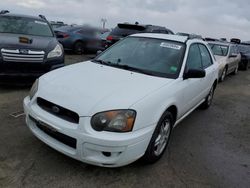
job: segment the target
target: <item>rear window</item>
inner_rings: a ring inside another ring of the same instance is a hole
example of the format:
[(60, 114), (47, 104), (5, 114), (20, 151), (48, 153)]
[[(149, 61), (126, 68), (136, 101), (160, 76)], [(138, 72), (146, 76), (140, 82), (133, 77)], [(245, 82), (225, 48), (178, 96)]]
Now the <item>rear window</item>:
[(118, 26), (113, 30), (111, 30), (113, 31), (109, 34), (115, 36), (126, 37), (126, 36), (142, 32), (146, 30), (147, 29), (141, 26), (134, 25), (118, 24)]
[(38, 36), (51, 37), (53, 36), (53, 34), (47, 22), (37, 19), (21, 17), (13, 16), (0, 16), (0, 33), (6, 33), (21, 34)]

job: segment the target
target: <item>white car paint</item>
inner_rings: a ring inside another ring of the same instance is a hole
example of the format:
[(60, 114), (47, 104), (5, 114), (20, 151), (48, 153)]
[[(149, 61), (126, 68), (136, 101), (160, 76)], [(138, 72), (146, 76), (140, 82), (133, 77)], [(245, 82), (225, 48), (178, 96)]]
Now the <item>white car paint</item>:
[[(169, 107), (173, 105), (177, 107), (177, 112), (176, 125), (204, 101), (214, 83), (218, 80), (218, 65), (214, 61), (213, 65), (207, 68), (205, 78), (189, 79), (184, 80), (183, 75), (190, 45), (197, 43), (207, 45), (205, 42), (196, 39), (188, 40), (187, 37), (161, 34), (136, 34), (137, 37), (145, 37), (165, 39), (186, 43), (186, 50), (181, 70), (178, 79), (170, 79), (142, 74), (90, 62), (80, 63), (62, 68), (46, 74), (39, 79), (39, 85), (38, 90), (31, 101), (29, 96), (24, 99), (24, 108), (26, 115), (26, 121), (28, 126), (35, 136), (53, 148), (71, 157), (84, 162), (95, 165), (109, 167), (117, 167), (129, 164), (144, 155), (156, 126), (160, 118), (165, 111)], [(137, 112), (135, 123), (132, 132), (122, 133), (108, 132), (104, 131), (98, 132), (93, 129), (90, 122), (93, 115), (99, 112), (116, 109), (133, 109)], [(49, 113), (39, 107), (36, 101), (37, 97), (41, 97), (58, 105), (76, 112), (81, 116), (79, 124), (71, 123)], [(30, 116), (45, 123), (57, 131), (78, 140), (76, 149), (70, 147), (51, 137), (38, 128)], [(112, 153), (111, 157), (103, 156), (103, 151)], [(211, 56), (212, 52), (208, 49)]]
[[(233, 47), (236, 46), (236, 45), (228, 43), (218, 42), (209, 42), (209, 44), (216, 44), (226, 46), (228, 46), (229, 49), (226, 55), (227, 56), (215, 55), (214, 56), (219, 65), (219, 78), (221, 78), (222, 74), (224, 69), (227, 69), (226, 75), (227, 75), (233, 72), (237, 69), (238, 69), (239, 64), (241, 60), (241, 54), (239, 53), (233, 53), (231, 52)], [(233, 54), (237, 55), (235, 56), (237, 57), (231, 57), (229, 56)]]

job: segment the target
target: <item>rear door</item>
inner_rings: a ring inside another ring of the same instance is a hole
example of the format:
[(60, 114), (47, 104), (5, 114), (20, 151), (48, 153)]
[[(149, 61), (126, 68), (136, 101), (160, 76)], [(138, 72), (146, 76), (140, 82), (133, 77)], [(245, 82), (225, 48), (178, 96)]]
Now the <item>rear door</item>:
[(209, 92), (211, 88), (214, 81), (215, 76), (216, 77), (215, 73), (216, 75), (215, 67), (213, 66), (213, 62), (212, 57), (209, 51), (205, 45), (203, 44), (199, 44), (199, 47), (201, 55), (202, 62), (202, 66), (206, 73), (206, 77), (204, 78), (203, 79), (203, 94), (202, 92), (203, 97), (207, 95)]
[[(191, 109), (195, 106), (201, 101), (203, 97), (204, 83), (205, 82), (204, 79), (206, 78), (190, 78), (188, 79), (184, 79), (182, 85), (183, 83), (183, 91), (184, 105), (182, 113), (182, 115), (189, 111)], [(186, 62), (185, 71), (187, 71), (190, 69), (203, 69), (202, 63), (202, 59), (200, 51), (199, 44), (195, 43), (190, 46), (187, 59)]]

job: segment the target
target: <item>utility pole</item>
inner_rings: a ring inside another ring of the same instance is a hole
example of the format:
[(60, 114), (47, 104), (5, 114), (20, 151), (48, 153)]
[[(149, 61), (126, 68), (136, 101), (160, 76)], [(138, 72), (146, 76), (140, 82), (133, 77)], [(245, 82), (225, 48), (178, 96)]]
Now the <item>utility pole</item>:
[(103, 18), (101, 20), (103, 29), (105, 29), (105, 24), (106, 26), (107, 19)]

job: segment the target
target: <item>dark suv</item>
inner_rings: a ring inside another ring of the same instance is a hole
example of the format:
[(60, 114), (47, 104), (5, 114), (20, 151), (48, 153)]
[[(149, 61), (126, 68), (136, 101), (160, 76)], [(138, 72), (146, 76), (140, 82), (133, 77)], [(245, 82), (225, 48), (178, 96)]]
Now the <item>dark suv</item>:
[(107, 43), (106, 47), (108, 47), (112, 45), (121, 39), (129, 35), (139, 33), (157, 33), (170, 34), (174, 34), (172, 31), (166, 28), (161, 26), (149, 25), (141, 25), (137, 23), (133, 24), (125, 23), (119, 23), (111, 32), (107, 38)]
[(238, 45), (238, 50), (241, 54), (241, 61), (239, 65), (239, 68), (242, 70), (247, 70), (250, 66), (250, 44), (246, 43), (242, 43)]
[(1, 11), (0, 14), (0, 81), (4, 78), (9, 77), (13, 78), (16, 77), (38, 77), (43, 74), (51, 70), (64, 66), (64, 53), (63, 49), (61, 45), (57, 40), (55, 35), (49, 23), (44, 16), (40, 15), (36, 17), (21, 15), (11, 14), (7, 11)]

